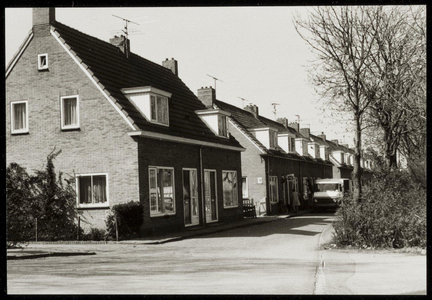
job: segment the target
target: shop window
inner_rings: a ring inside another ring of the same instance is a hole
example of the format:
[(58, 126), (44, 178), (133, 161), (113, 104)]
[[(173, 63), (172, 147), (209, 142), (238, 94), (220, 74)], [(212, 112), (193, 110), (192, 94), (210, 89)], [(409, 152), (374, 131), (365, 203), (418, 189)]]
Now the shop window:
[(269, 176), (269, 198), (271, 203), (277, 203), (278, 201), (278, 177), (276, 176)]
[(223, 171), (222, 174), (223, 190), (224, 204), (224, 208), (233, 207), (237, 207), (238, 205), (238, 193), (237, 172), (235, 171)]
[(156, 216), (168, 214), (175, 214), (174, 175), (174, 168), (158, 167), (149, 167), (149, 183), (150, 195), (149, 199), (150, 203), (150, 216)]

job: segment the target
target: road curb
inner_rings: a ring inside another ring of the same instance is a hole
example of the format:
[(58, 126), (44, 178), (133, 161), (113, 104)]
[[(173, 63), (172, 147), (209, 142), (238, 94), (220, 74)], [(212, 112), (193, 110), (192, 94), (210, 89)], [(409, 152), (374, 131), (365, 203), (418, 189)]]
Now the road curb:
[(324, 233), (327, 229), (331, 227), (331, 224), (328, 224), (321, 232), (318, 241), (318, 246), (319, 260), (318, 265), (316, 269), (315, 280), (314, 290), (313, 294), (318, 295), (325, 295), (326, 293), (326, 284), (324, 271), (325, 265), (325, 260), (323, 260), (322, 252), (321, 247), (322, 237)]
[(49, 257), (73, 256), (93, 255), (97, 255), (96, 254), (95, 252), (49, 252), (47, 253), (34, 254), (24, 255), (7, 255), (7, 260), (14, 260), (31, 259)]

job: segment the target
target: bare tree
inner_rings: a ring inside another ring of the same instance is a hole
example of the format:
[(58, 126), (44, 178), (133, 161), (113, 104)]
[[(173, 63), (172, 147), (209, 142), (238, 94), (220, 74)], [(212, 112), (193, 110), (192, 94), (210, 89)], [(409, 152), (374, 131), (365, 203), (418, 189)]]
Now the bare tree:
[(373, 34), (376, 40), (370, 56), (366, 63), (369, 72), (375, 83), (371, 92), (376, 97), (369, 109), (369, 117), (367, 121), (373, 128), (372, 135), (376, 134), (378, 129), (381, 133), (380, 141), (388, 168), (397, 168), (397, 152), (402, 150), (407, 154), (418, 147), (418, 138), (426, 127), (425, 107), (426, 101), (425, 86), (426, 64), (425, 13), (425, 7), (395, 7), (386, 7), (379, 10), (379, 14), (369, 15), (369, 22), (372, 26)]
[(377, 83), (370, 78), (371, 74), (367, 69), (367, 62), (376, 42), (372, 28), (377, 25), (369, 22), (371, 16), (379, 14), (379, 8), (375, 7), (318, 7), (308, 15), (306, 20), (295, 18), (294, 24), (298, 33), (311, 47), (316, 54), (318, 59), (312, 74), (313, 81), (318, 91), (330, 109), (342, 110), (351, 115), (353, 122), (355, 134), (355, 150), (354, 169), (352, 173), (355, 200), (361, 201), (361, 170), (360, 161), (362, 150), (362, 124), (364, 116), (368, 108), (373, 102), (375, 98), (373, 92)]

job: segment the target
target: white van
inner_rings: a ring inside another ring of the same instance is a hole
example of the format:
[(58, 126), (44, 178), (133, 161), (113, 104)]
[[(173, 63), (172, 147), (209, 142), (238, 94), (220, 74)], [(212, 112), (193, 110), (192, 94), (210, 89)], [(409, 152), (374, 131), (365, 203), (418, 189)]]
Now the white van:
[(313, 195), (313, 209), (320, 208), (338, 208), (339, 204), (345, 193), (350, 193), (351, 189), (351, 180), (346, 178), (342, 178), (338, 179), (317, 179), (315, 182), (315, 191)]

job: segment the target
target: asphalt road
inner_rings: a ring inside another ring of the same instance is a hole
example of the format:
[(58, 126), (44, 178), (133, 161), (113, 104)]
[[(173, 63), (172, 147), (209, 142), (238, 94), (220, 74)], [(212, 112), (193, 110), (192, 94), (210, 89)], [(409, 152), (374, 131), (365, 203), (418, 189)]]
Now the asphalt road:
[(95, 251), (97, 255), (68, 257), (51, 257), (27, 260), (13, 260), (7, 262), (7, 294), (314, 294), (315, 278), (319, 257), (318, 245), (320, 234), (331, 222), (333, 218), (331, 212), (300, 216), (251, 227), (235, 229), (197, 238), (159, 245), (107, 244), (55, 245), (56, 249), (65, 251), (78, 250)]

